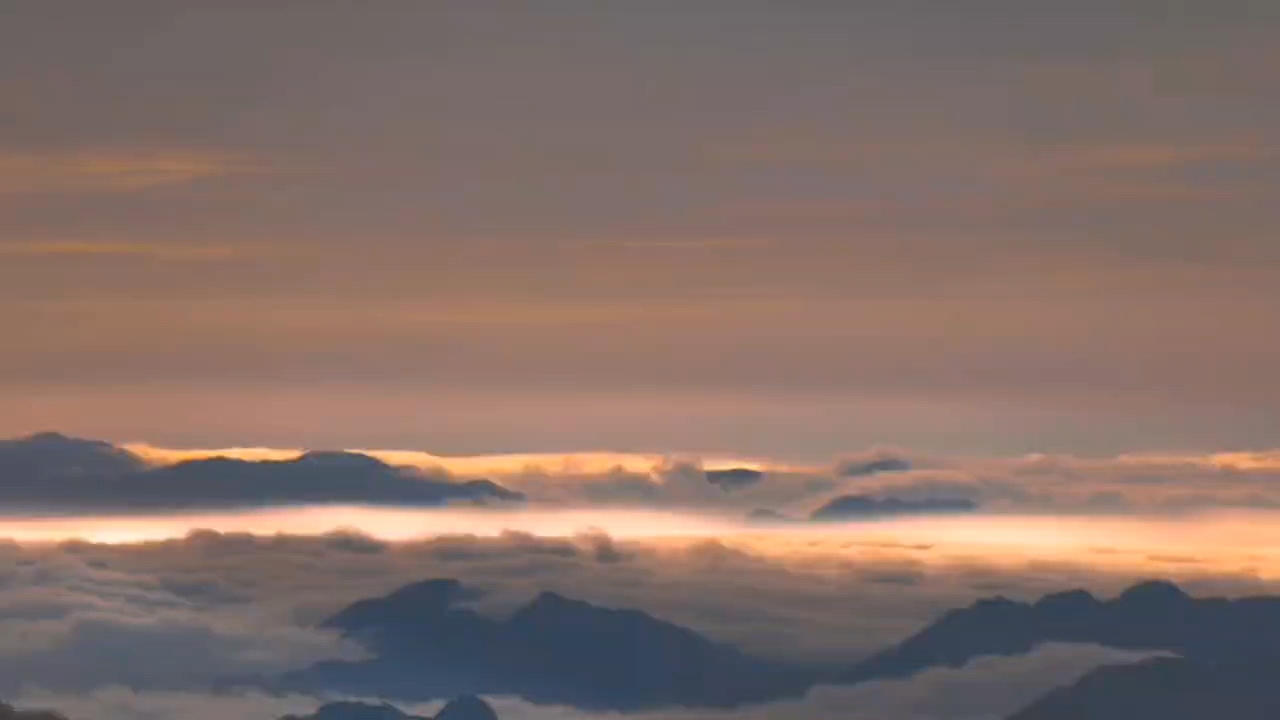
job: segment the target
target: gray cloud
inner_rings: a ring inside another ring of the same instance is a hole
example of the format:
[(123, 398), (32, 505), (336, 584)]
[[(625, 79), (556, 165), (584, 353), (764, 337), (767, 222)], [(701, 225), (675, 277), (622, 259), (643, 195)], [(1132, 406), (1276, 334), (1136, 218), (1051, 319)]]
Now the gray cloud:
[(60, 690), (85, 690), (117, 682), (138, 688), (201, 688), (228, 674), (278, 671), (301, 662), (342, 654), (345, 648), (334, 637), (259, 614), (254, 606), (211, 597), (207, 587), (193, 591), (148, 574), (110, 569), (103, 560), (85, 560), (70, 553), (56, 553), (39, 559), (23, 558), (4, 576), (0, 589), (0, 686), (7, 694), (26, 686)]
[[(777, 720), (800, 717), (813, 720), (999, 720), (1050, 689), (1071, 682), (1098, 665), (1134, 661), (1148, 656), (1086, 645), (1046, 645), (1023, 657), (980, 659), (959, 668), (927, 671), (907, 680), (875, 682), (852, 688), (817, 687), (801, 700), (767, 704), (729, 712), (676, 710), (630, 715), (638, 720)], [(20, 698), (26, 705), (58, 708), (78, 720), (273, 720), (288, 712), (309, 712), (321, 703), (321, 699), (302, 696), (275, 697), (256, 694), (218, 694), (142, 691), (115, 686), (84, 694), (57, 694), (35, 691)], [(536, 706), (510, 697), (489, 699), (503, 720), (607, 720), (616, 714), (597, 714), (553, 706)], [(404, 710), (429, 716), (440, 704), (403, 705)]]
[[(562, 538), (510, 533), (494, 537), (446, 536), (411, 542), (381, 542), (350, 531), (323, 536), (255, 535), (201, 531), (178, 540), (120, 545), (68, 542), (56, 545), (0, 545), (0, 691), (30, 706), (53, 705), (86, 720), (171, 720), (276, 717), (287, 712), (309, 711), (319, 699), (205, 695), (208, 682), (247, 670), (271, 673), (351, 651), (312, 629), (319, 620), (357, 599), (378, 596), (409, 582), (432, 577), (455, 577), (486, 591), (477, 607), (484, 613), (503, 614), (545, 589), (612, 607), (636, 607), (764, 656), (806, 660), (857, 659), (910, 635), (945, 610), (997, 593), (1023, 599), (1078, 586), (1109, 596), (1135, 580), (1130, 571), (1079, 561), (991, 560), (950, 556), (946, 549), (833, 539), (822, 546), (803, 539), (791, 546), (782, 535), (757, 545), (733, 536), (718, 540), (619, 540), (596, 530)], [(878, 720), (956, 709), (956, 720), (976, 720), (1045, 686), (1068, 681), (1092, 663), (1121, 658), (1095, 649), (1043, 648), (1026, 659), (981, 660), (961, 670), (932, 671), (907, 682), (815, 691), (803, 703), (748, 709), (744, 720), (862, 708)], [(1181, 564), (1170, 573), (1197, 595), (1257, 593), (1280, 589), (1273, 581)], [(503, 717), (550, 717), (567, 711), (499, 700)]]
[(911, 469), (912, 465), (910, 460), (898, 454), (891, 454), (883, 452), (879, 452), (859, 457), (845, 459), (838, 463), (835, 469), (835, 475), (842, 477), (860, 477), (871, 476), (881, 473), (903, 472)]

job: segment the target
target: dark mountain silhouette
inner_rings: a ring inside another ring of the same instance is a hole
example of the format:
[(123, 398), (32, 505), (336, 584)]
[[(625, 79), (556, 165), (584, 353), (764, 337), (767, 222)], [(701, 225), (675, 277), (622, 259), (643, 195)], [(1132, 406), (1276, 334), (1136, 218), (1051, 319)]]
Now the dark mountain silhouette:
[(835, 467), (835, 474), (841, 477), (864, 477), (883, 473), (908, 471), (912, 467), (910, 461), (903, 458), (893, 457), (884, 457), (870, 460), (853, 460), (840, 463)]
[(838, 521), (919, 514), (959, 513), (975, 511), (978, 507), (975, 502), (965, 499), (932, 499), (912, 500), (893, 497), (877, 498), (866, 495), (845, 495), (833, 499), (812, 513), (810, 519), (818, 521)]
[(284, 716), (279, 720), (432, 720), (425, 717), (406, 714), (395, 707), (386, 703), (377, 704), (349, 701), (327, 703), (313, 713), (305, 716), (293, 715)]
[(347, 701), (327, 703), (311, 715), (301, 716), (292, 715), (286, 716), (280, 720), (498, 720), (496, 713), (485, 701), (475, 696), (462, 696), (449, 702), (432, 718), (406, 714), (390, 704), (383, 703), (377, 704)]
[(804, 522), (804, 520), (791, 517), (770, 509), (761, 508), (753, 510), (746, 515), (747, 521), (753, 524), (760, 525), (781, 525), (799, 522)]
[(544, 592), (504, 620), (491, 619), (457, 604), (476, 595), (453, 580), (432, 580), (403, 587), (385, 597), (357, 602), (322, 623), (363, 644), (376, 657), (362, 661), (327, 661), (287, 675), (278, 683), (281, 690), (337, 692), (409, 700), (427, 700), (470, 693), (520, 696), (534, 702), (566, 704), (585, 709), (630, 710), (667, 706), (732, 707), (746, 703), (800, 695), (810, 684), (810, 674), (797, 668), (757, 658), (636, 610), (614, 610)]
[(1054, 690), (1008, 718), (1012, 720), (1274, 720), (1280, 717), (1280, 662), (1266, 661), (1211, 663), (1178, 658), (1157, 658), (1128, 665), (1107, 666), (1094, 670), (1072, 685)]
[(1270, 660), (1280, 658), (1280, 597), (1250, 597), (1233, 600), (1221, 598), (1193, 599), (1172, 583), (1151, 581), (1134, 585), (1112, 600), (1102, 601), (1082, 589), (1049, 595), (1032, 604), (999, 597), (981, 600), (964, 609), (950, 611), (921, 632), (859, 664), (843, 681), (906, 676), (929, 667), (944, 666), (957, 667), (979, 656), (1024, 654), (1046, 641), (1089, 643), (1120, 649), (1168, 651), (1187, 658), (1206, 662)]
[(422, 505), (438, 505), (457, 500), (522, 500), (523, 495), (486, 480), (458, 482), (425, 474), (414, 469), (394, 467), (372, 457), (356, 453), (336, 452), (310, 452), (295, 459), (282, 461), (251, 461), (223, 458), (212, 458), (184, 462), (128, 476), (124, 481), (130, 493), (145, 502), (144, 498), (156, 498), (157, 504), (207, 506), (257, 504), (355, 503)]
[(727, 468), (729, 469), (707, 470), (704, 474), (708, 482), (719, 487), (723, 490), (731, 490), (749, 486), (759, 483), (764, 477), (765, 473), (759, 470), (744, 468)]
[(66, 720), (65, 716), (55, 712), (46, 710), (40, 710), (18, 709), (4, 703), (0, 703), (0, 720)]
[(435, 720), (498, 720), (498, 716), (489, 704), (477, 696), (471, 695), (466, 695), (454, 699), (445, 705), (435, 716)]
[(20, 493), (24, 488), (34, 491), (41, 489), (35, 486), (50, 484), (54, 486), (44, 488), (44, 493), (56, 492), (63, 486), (74, 487), (79, 479), (113, 477), (143, 470), (145, 466), (141, 459), (131, 453), (104, 442), (71, 438), (57, 433), (48, 432), (10, 440), (0, 440), (0, 499)]
[(148, 467), (137, 457), (109, 444), (47, 433), (0, 443), (0, 504), (37, 510), (132, 509), (163, 509), (340, 503), (416, 505), (438, 505), (453, 501), (521, 501), (524, 496), (484, 479), (458, 483), (448, 476), (434, 476), (412, 468), (394, 467), (367, 455), (344, 452), (311, 452), (286, 461), (250, 461), (218, 457), (188, 461), (160, 467)]
[(859, 663), (804, 667), (757, 658), (636, 610), (613, 610), (545, 592), (504, 620), (485, 617), (464, 605), (480, 595), (454, 580), (431, 580), (406, 586), (386, 596), (354, 603), (322, 623), (363, 645), (374, 657), (366, 661), (325, 661), (285, 676), (273, 686), (285, 691), (332, 692), (410, 700), (429, 700), (469, 693), (521, 696), (533, 702), (569, 705), (584, 709), (629, 711), (669, 706), (722, 708), (799, 696), (814, 684), (842, 684), (905, 677), (931, 667), (958, 667), (978, 657), (1024, 654), (1046, 642), (1086, 643), (1121, 649), (1171, 652), (1200, 664), (1280, 664), (1280, 597), (1193, 599), (1169, 582), (1152, 581), (1134, 585), (1112, 600), (1101, 600), (1082, 590), (1050, 594), (1033, 603), (995, 597), (949, 612), (910, 638)]

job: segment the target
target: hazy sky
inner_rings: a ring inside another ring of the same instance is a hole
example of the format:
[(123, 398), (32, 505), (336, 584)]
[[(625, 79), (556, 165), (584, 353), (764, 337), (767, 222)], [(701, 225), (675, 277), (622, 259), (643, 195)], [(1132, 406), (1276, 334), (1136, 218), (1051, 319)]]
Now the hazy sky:
[(1280, 412), (1280, 7), (1274, 0), (871, 2), (110, 2), (28, 1), (0, 3), (0, 434), (52, 428), (116, 439), (196, 445), (254, 444), (416, 447), (443, 453), (596, 448), (725, 451), (816, 459), (878, 443), (968, 453), (1274, 447)]

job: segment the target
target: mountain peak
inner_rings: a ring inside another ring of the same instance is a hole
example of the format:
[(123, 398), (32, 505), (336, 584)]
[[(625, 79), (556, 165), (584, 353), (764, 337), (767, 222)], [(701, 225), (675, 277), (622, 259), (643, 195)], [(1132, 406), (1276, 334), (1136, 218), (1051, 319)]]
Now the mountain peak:
[[(465, 608), (449, 608), (444, 605), (466, 590), (451, 580), (435, 580), (408, 586), (385, 597), (358, 601), (324, 623), (359, 640), (374, 656), (360, 661), (328, 661), (285, 675), (279, 688), (292, 691), (322, 691), (420, 701), (468, 694), (517, 695), (535, 702), (572, 705), (584, 709), (623, 711), (682, 705), (692, 707), (732, 707), (749, 702), (798, 696), (813, 682), (809, 669), (757, 658), (640, 610), (604, 607), (545, 590), (505, 619), (494, 619)], [(494, 720), (475, 700), (460, 698), (456, 707), (438, 720)], [(440, 612), (423, 611), (423, 601)]]
[(370, 626), (378, 626), (441, 614), (460, 601), (477, 599), (482, 594), (477, 590), (465, 587), (457, 579), (437, 578), (418, 582), (403, 586), (382, 597), (360, 600), (323, 621), (321, 627), (339, 629), (349, 634)]
[(924, 515), (972, 512), (978, 509), (978, 504), (974, 501), (962, 498), (940, 498), (906, 499), (890, 496), (884, 498), (863, 494), (837, 496), (811, 513), (810, 519), (820, 521), (840, 521), (911, 515)]
[(572, 599), (552, 591), (542, 591), (530, 602), (517, 610), (511, 617), (511, 622), (520, 624), (562, 617), (571, 614), (583, 614), (595, 612), (606, 612), (604, 608), (599, 608), (583, 600)]
[(384, 469), (391, 467), (386, 463), (369, 455), (355, 452), (320, 450), (318, 451), (309, 451), (296, 458), (294, 462), (301, 464), (319, 465), (334, 468), (344, 468), (353, 469), (357, 468)]
[(756, 469), (740, 467), (728, 468), (703, 471), (706, 481), (726, 491), (744, 488), (758, 483), (765, 478), (765, 472)]
[(479, 592), (473, 589), (465, 588), (459, 580), (450, 578), (435, 578), (409, 584), (401, 587), (386, 596), (383, 601), (392, 602), (403, 602), (427, 604), (441, 604), (450, 605), (465, 598), (478, 596)]
[(1103, 603), (1086, 590), (1078, 589), (1045, 595), (1032, 606), (1036, 612), (1048, 616), (1076, 615), (1089, 612), (1095, 609)]
[(48, 710), (33, 710), (19, 709), (4, 703), (0, 703), (0, 720), (66, 720), (65, 716), (59, 713)]
[(1116, 601), (1119, 605), (1145, 607), (1166, 607), (1183, 605), (1192, 601), (1191, 597), (1175, 584), (1171, 582), (1159, 580), (1152, 580), (1136, 584), (1123, 591)]
[(433, 720), (498, 720), (498, 716), (489, 704), (482, 699), (474, 695), (464, 695), (449, 701), (439, 712)]
[(298, 716), (292, 715), (286, 716), (280, 720), (430, 720), (419, 716), (409, 715), (389, 704), (384, 703), (378, 704), (350, 701), (338, 701), (325, 704), (316, 710), (313, 714), (306, 716)]
[(19, 441), (31, 444), (62, 444), (76, 442), (91, 442), (89, 441), (80, 441), (58, 432), (54, 431), (41, 431), (19, 439)]

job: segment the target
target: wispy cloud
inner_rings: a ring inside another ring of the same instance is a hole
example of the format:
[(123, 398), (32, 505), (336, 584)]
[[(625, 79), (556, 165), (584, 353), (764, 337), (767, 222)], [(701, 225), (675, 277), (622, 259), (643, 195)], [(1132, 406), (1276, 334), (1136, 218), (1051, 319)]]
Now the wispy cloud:
[(1106, 141), (1077, 141), (1054, 143), (1031, 143), (1005, 138), (971, 137), (850, 142), (842, 138), (789, 137), (780, 135), (754, 142), (730, 143), (708, 149), (706, 156), (715, 162), (766, 165), (801, 165), (831, 167), (952, 171), (1013, 179), (1059, 175), (1064, 172), (1099, 173), (1122, 171), (1165, 171), (1205, 164), (1249, 165), (1280, 160), (1280, 146), (1253, 137), (1221, 138), (1192, 142), (1181, 139), (1160, 140), (1123, 138)]
[(277, 171), (272, 165), (248, 155), (215, 151), (176, 149), (84, 149), (57, 151), (0, 151), (0, 193), (128, 192), (163, 186), (184, 184), (222, 176), (261, 174)]
[(0, 258), (42, 258), (111, 257), (183, 262), (196, 262), (226, 260), (245, 256), (245, 251), (241, 248), (214, 245), (196, 246), (166, 245), (154, 243), (105, 242), (100, 243), (79, 241), (59, 242), (34, 241), (30, 242), (0, 243)]
[(935, 213), (955, 218), (984, 219), (1015, 212), (1078, 208), (1184, 207), (1191, 204), (1220, 206), (1254, 204), (1276, 193), (1276, 181), (1266, 172), (1280, 161), (1280, 145), (1247, 137), (1198, 142), (1129, 139), (1101, 142), (1032, 143), (988, 138), (902, 142), (848, 143), (838, 140), (782, 140), (719, 150), (715, 159), (749, 168), (806, 167), (829, 173), (876, 180), (860, 193), (801, 197), (758, 197), (730, 200), (716, 213), (739, 221), (852, 222)]

